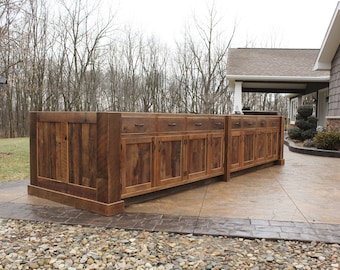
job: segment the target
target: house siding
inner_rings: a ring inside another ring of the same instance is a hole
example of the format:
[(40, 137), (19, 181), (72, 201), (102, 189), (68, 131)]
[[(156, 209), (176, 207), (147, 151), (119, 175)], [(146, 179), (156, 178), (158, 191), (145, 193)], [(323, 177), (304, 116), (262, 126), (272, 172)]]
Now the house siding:
[(332, 62), (332, 67), (330, 76), (329, 91), (329, 107), (328, 116), (340, 116), (340, 105), (339, 107), (340, 101), (340, 46), (339, 46), (336, 54)]
[(335, 55), (332, 62), (332, 66), (331, 70), (329, 88), (329, 102), (327, 122), (327, 126), (328, 130), (333, 131), (340, 131), (340, 46), (339, 46)]

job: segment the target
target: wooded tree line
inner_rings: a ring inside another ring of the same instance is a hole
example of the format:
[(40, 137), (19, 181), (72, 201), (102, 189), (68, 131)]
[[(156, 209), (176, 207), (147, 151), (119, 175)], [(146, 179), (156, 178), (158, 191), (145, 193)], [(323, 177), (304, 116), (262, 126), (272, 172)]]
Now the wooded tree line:
[[(0, 87), (0, 136), (7, 137), (26, 136), (29, 131), (28, 111), (116, 111), (190, 113), (210, 113), (227, 114), (232, 113), (232, 92), (228, 90), (228, 82), (226, 78), (227, 50), (232, 40), (235, 30), (227, 37), (218, 31), (220, 19), (214, 6), (208, 9), (204, 20), (196, 19), (191, 28), (186, 29), (175, 48), (170, 48), (155, 37), (149, 37), (126, 26), (120, 28), (113, 15), (103, 19), (97, 15), (99, 2), (90, 7), (84, 0), (61, 2), (61, 7), (57, 14), (51, 14), (46, 0), (0, 0), (0, 76), (7, 78), (8, 84)], [(285, 113), (285, 100), (282, 96), (246, 94), (248, 105), (255, 109), (271, 110), (275, 109)]]

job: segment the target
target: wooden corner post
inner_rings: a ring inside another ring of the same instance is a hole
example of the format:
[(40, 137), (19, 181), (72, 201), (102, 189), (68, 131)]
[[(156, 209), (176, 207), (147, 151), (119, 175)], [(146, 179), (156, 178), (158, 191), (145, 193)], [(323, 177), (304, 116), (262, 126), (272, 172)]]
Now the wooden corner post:
[(97, 113), (97, 191), (97, 200), (107, 205), (107, 206), (103, 214), (109, 216), (124, 212), (124, 201), (121, 200), (120, 162), (120, 125), (119, 114), (109, 113)]

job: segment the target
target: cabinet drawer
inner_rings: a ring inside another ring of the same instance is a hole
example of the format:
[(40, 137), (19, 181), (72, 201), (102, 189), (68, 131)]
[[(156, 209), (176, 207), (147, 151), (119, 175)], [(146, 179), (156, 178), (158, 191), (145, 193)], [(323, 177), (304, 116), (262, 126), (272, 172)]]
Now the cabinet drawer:
[(188, 131), (197, 130), (209, 130), (209, 120), (208, 118), (198, 117), (188, 117), (187, 120), (187, 129)]
[(185, 120), (182, 116), (182, 118), (170, 117), (159, 117), (158, 120), (158, 131), (161, 132), (165, 132), (184, 131), (185, 129)]
[(234, 118), (230, 121), (232, 121), (232, 125), (231, 123), (232, 129), (238, 129), (242, 128), (242, 119), (240, 118)]
[(210, 125), (210, 129), (213, 130), (224, 130), (224, 118), (211, 118)]
[(140, 133), (151, 132), (155, 132), (155, 118), (151, 117), (152, 118), (138, 117), (123, 117), (122, 120), (121, 129), (122, 133)]
[(244, 129), (251, 128), (255, 128), (256, 126), (256, 119), (248, 118), (244, 118), (243, 121), (243, 127)]
[(267, 127), (272, 128), (279, 128), (280, 126), (280, 119), (278, 118), (269, 118), (271, 119), (267, 119)]
[(261, 118), (257, 120), (257, 127), (261, 128), (265, 128), (267, 126), (267, 122), (266, 119), (261, 119)]

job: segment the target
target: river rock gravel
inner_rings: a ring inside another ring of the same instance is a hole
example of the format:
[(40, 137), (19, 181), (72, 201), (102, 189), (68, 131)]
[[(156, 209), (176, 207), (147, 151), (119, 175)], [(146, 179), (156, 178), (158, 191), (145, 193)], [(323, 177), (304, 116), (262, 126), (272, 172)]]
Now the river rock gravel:
[(100, 227), (73, 226), (54, 223), (35, 222), (15, 220), (0, 219), (0, 269), (66, 269), (70, 270), (83, 269), (151, 269), (165, 270), (176, 269), (248, 269), (252, 270), (271, 269), (339, 269), (340, 261), (340, 246), (336, 244), (290, 241), (272, 241), (261, 239), (232, 238), (203, 235), (180, 234), (159, 232), (131, 231)]

